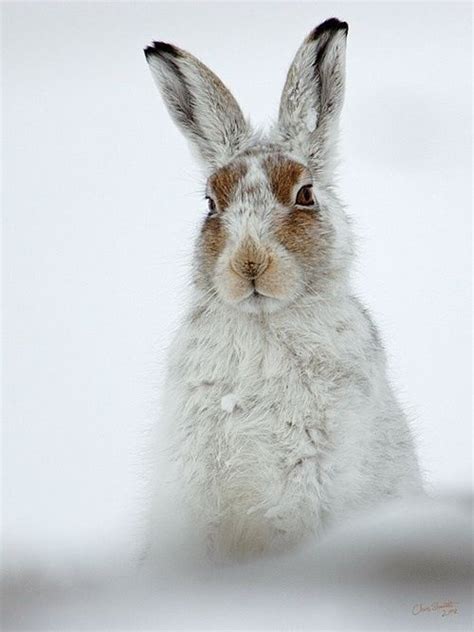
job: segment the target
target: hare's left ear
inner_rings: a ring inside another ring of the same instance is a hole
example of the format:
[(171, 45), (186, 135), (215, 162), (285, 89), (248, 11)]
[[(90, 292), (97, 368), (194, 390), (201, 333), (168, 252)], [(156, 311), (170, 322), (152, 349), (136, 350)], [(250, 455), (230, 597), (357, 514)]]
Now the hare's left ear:
[(216, 75), (200, 61), (189, 53), (165, 42), (155, 42), (144, 51), (154, 79), (160, 90), (170, 114), (208, 168), (215, 168), (225, 163), (236, 153), (243, 149), (251, 136), (251, 131), (236, 100)]
[(280, 139), (294, 151), (304, 155), (309, 164), (323, 179), (331, 177), (332, 165), (337, 139), (338, 121), (343, 102), (345, 78), (345, 50), (348, 25), (334, 17), (317, 26), (307, 37), (299, 49), (289, 70), (281, 98), (277, 131)]

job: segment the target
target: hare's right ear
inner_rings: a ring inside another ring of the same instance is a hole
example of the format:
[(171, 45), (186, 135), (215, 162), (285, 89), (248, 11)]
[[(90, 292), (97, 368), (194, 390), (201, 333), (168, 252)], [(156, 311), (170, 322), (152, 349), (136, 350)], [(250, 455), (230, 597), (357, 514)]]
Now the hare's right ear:
[(237, 152), (244, 148), (251, 135), (250, 129), (234, 97), (214, 73), (192, 55), (172, 45), (162, 42), (155, 42), (144, 51), (154, 79), (160, 90), (166, 105), (171, 115), (208, 167), (215, 168), (225, 163)]
[(291, 64), (281, 98), (277, 131), (280, 139), (293, 150), (303, 155), (314, 170), (324, 179), (331, 177), (338, 127), (338, 121), (344, 98), (345, 70), (345, 49), (348, 24), (332, 17), (315, 28), (304, 41)]

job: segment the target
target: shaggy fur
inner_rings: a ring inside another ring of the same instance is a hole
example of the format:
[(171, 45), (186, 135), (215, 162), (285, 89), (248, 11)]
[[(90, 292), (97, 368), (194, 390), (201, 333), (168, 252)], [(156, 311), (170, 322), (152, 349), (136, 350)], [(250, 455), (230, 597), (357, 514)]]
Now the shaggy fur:
[(191, 55), (169, 44), (156, 42), (144, 52), (169, 110), (207, 168), (209, 209), (196, 246), (194, 291), (188, 314), (171, 348), (163, 415), (173, 427), (174, 451), (196, 523), (204, 526), (212, 553), (231, 557), (287, 547), (356, 511), (388, 498), (421, 491), (421, 479), (408, 423), (387, 382), (384, 352), (371, 318), (351, 293), (349, 280), (352, 246), (349, 224), (332, 184), (338, 121), (343, 99), (347, 24), (332, 18), (312, 31), (301, 46), (290, 68), (281, 99), (278, 121), (267, 140), (257, 139), (232, 96), (213, 73)]

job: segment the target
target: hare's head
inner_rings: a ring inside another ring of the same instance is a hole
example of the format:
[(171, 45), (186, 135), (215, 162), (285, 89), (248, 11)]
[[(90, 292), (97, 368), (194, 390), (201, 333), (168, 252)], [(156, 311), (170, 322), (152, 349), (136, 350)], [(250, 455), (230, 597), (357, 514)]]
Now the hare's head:
[(298, 51), (288, 73), (280, 104), (278, 121), (267, 139), (255, 136), (234, 98), (218, 78), (205, 66), (190, 54), (169, 44), (156, 42), (145, 50), (146, 57), (169, 111), (206, 167), (208, 213), (203, 222), (197, 249), (196, 282), (207, 294), (247, 312), (272, 312), (303, 296), (319, 293), (329, 283), (336, 283), (345, 276), (350, 244), (345, 216), (332, 191), (333, 163), (339, 116), (343, 100), (345, 48), (348, 25), (333, 18), (320, 25), (309, 34)]

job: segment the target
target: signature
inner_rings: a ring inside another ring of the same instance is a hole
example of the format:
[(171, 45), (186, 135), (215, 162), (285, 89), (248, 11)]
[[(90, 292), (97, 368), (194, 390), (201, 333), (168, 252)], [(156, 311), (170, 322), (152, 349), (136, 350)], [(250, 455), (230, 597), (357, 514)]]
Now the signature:
[(415, 604), (412, 608), (412, 615), (418, 615), (423, 612), (439, 612), (441, 615), (441, 617), (458, 614), (458, 604), (450, 600), (445, 601), (436, 602), (426, 605), (419, 603)]

